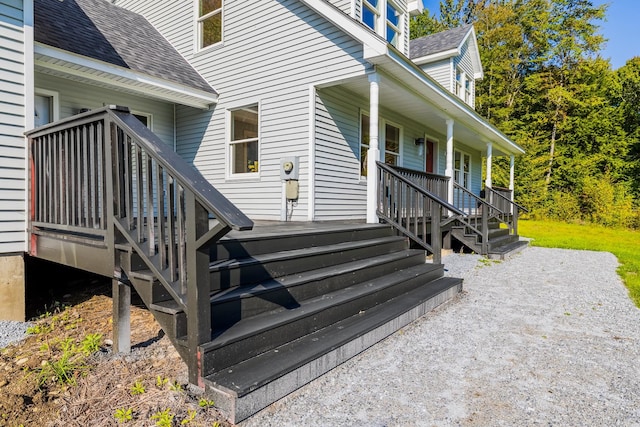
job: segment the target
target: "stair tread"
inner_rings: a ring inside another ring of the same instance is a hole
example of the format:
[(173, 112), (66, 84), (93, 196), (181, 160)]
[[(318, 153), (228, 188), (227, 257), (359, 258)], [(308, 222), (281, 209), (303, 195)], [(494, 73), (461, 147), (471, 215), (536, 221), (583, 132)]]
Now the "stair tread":
[(518, 240), (502, 246), (497, 247), (491, 250), (490, 249), (490, 254), (504, 254), (508, 253), (512, 251), (528, 245), (530, 243), (526, 240)]
[[(423, 255), (425, 251), (418, 249), (408, 249), (406, 250), (376, 256), (360, 260), (356, 260), (334, 266), (330, 266), (295, 274), (279, 277), (275, 279), (264, 281), (253, 285), (241, 286), (231, 289), (222, 291), (218, 291), (211, 295), (211, 304), (220, 304), (240, 298), (246, 298), (253, 297), (274, 290), (281, 290), (283, 287), (288, 288), (324, 278), (342, 275), (361, 270), (380, 264), (392, 263), (410, 257)], [(172, 314), (176, 314), (183, 311), (181, 307), (173, 299), (155, 303), (153, 308), (160, 311)]]
[(328, 307), (346, 303), (360, 297), (421, 275), (425, 275), (438, 269), (443, 268), (441, 264), (429, 264), (425, 263), (394, 272), (394, 273), (371, 280), (363, 282), (335, 291), (331, 293), (300, 302), (299, 308), (289, 309), (284, 308), (267, 312), (241, 320), (221, 333), (208, 343), (202, 345), (203, 350), (210, 351), (258, 334), (264, 331), (290, 322), (294, 320), (304, 318), (320, 312)]
[(385, 302), (361, 313), (340, 321), (329, 326), (231, 367), (222, 370), (206, 377), (206, 381), (214, 385), (219, 385), (235, 393), (240, 397), (256, 389), (341, 346), (394, 319), (432, 297), (448, 289), (461, 283), (461, 279), (446, 277), (441, 277), (430, 282), (428, 286), (422, 286)]
[(406, 238), (399, 236), (390, 236), (386, 237), (350, 242), (345, 242), (329, 245), (267, 253), (244, 258), (239, 258), (217, 261), (210, 263), (210, 271), (215, 271), (239, 267), (243, 265), (260, 264), (286, 259), (308, 257), (323, 253), (330, 253), (357, 248), (368, 247), (375, 245), (402, 241)]

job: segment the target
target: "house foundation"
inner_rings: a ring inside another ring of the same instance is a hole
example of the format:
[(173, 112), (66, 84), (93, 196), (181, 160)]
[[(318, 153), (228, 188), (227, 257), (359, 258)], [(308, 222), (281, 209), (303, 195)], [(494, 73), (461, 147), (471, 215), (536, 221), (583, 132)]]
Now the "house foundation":
[(8, 255), (0, 256), (0, 320), (25, 321), (26, 311), (26, 297), (25, 264), (24, 255), (19, 254), (17, 255)]

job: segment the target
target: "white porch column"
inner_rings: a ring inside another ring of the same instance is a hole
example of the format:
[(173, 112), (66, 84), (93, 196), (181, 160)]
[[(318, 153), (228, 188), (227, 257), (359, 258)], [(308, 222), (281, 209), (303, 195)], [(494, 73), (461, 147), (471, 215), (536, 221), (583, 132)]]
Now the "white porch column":
[(492, 144), (490, 141), (487, 145), (486, 168), (485, 188), (487, 187), (491, 188), (492, 186)]
[(453, 130), (454, 120), (450, 119), (446, 120), (447, 130), (446, 155), (446, 161), (445, 176), (450, 178), (448, 185), (447, 200), (450, 204), (453, 204), (454, 175), (453, 166), (454, 151), (453, 150)]
[(511, 192), (511, 201), (515, 200), (514, 199), (514, 160), (515, 158), (513, 154), (510, 157), (510, 172), (509, 189)]
[(369, 137), (369, 146), (367, 154), (367, 223), (378, 223), (377, 210), (377, 197), (378, 191), (377, 168), (376, 161), (380, 158), (379, 141), (379, 77), (376, 73), (369, 76), (370, 88), (370, 97), (369, 118), (370, 122)]

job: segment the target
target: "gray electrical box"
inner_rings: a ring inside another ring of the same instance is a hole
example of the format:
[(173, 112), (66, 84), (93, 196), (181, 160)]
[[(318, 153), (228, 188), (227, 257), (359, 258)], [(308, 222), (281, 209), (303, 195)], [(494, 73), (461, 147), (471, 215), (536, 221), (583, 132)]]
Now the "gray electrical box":
[(299, 164), (298, 157), (287, 157), (281, 159), (280, 164), (280, 174), (281, 180), (299, 180)]
[(285, 184), (285, 195), (287, 200), (298, 200), (299, 196), (299, 181), (297, 180), (287, 180)]

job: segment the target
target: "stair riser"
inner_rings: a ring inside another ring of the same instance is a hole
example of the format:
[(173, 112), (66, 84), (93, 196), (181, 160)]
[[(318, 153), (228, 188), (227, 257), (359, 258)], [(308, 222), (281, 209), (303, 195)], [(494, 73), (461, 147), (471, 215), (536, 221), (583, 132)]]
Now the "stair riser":
[(281, 307), (293, 308), (297, 307), (299, 302), (351, 286), (357, 283), (368, 281), (399, 270), (420, 264), (424, 264), (425, 260), (424, 254), (417, 253), (399, 260), (382, 263), (342, 274), (315, 280), (287, 288), (283, 287), (271, 291), (218, 304), (212, 304), (212, 324), (215, 329), (222, 328), (235, 323), (240, 320), (268, 311), (283, 308)]
[(442, 275), (440, 271), (432, 271), (378, 291), (330, 308), (320, 312), (268, 330), (240, 341), (235, 342), (208, 352), (204, 354), (203, 371), (205, 376), (243, 361), (262, 353), (269, 351), (285, 343), (296, 339), (346, 318), (357, 314), (394, 297), (431, 281)]
[(336, 252), (313, 254), (306, 256), (298, 256), (287, 259), (280, 259), (260, 264), (243, 265), (212, 271), (210, 275), (211, 292), (239, 286), (248, 285), (275, 278), (348, 262), (402, 250), (406, 247), (406, 242), (402, 240), (396, 240), (382, 244), (357, 248)]
[(517, 235), (509, 235), (511, 236), (501, 238), (500, 240), (496, 241), (490, 241), (489, 244), (489, 251), (491, 251), (519, 240), (519, 236)]
[(374, 228), (365, 228), (345, 231), (341, 230), (323, 231), (298, 235), (265, 237), (253, 239), (229, 239), (221, 241), (211, 249), (210, 256), (211, 261), (241, 258), (263, 254), (279, 251), (292, 250), (336, 244), (344, 242), (381, 238), (393, 235), (391, 227), (378, 227)]

